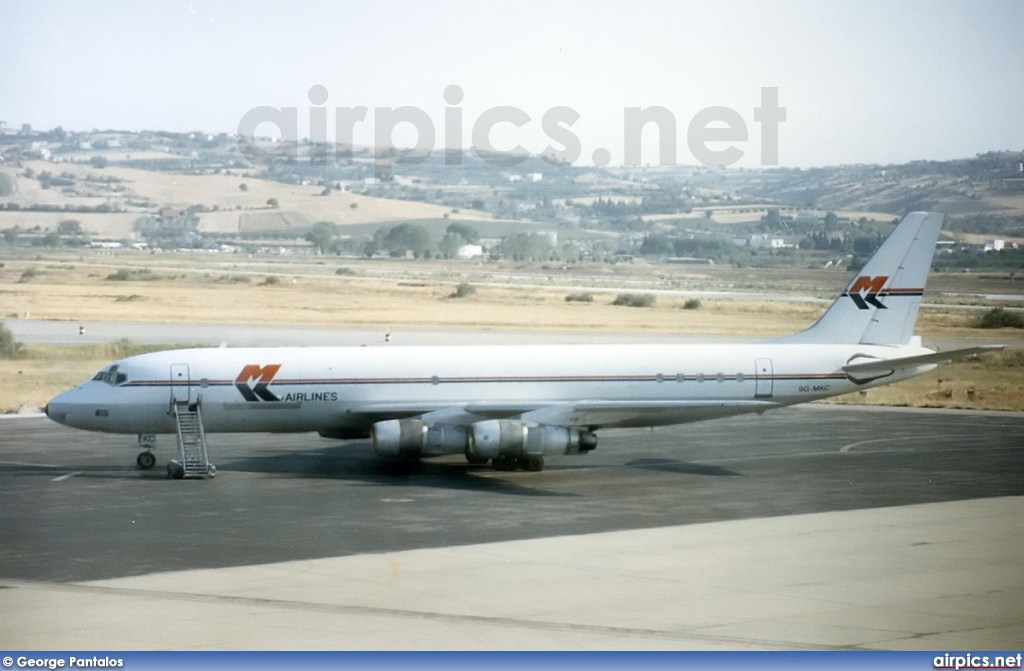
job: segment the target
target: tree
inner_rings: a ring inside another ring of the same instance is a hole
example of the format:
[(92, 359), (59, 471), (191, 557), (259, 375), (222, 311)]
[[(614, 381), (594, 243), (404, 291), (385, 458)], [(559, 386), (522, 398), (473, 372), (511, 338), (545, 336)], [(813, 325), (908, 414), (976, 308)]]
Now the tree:
[(479, 232), (472, 225), (456, 222), (449, 225), (446, 229), (446, 233), (451, 234), (455, 234), (459, 236), (466, 242), (471, 244), (475, 244), (479, 242), (480, 236)]
[(313, 225), (310, 231), (306, 234), (305, 239), (310, 242), (316, 247), (319, 254), (335, 251), (337, 247), (337, 240), (339, 232), (339, 228), (335, 223), (328, 221), (319, 221)]
[(279, 200), (275, 197), (271, 197), (265, 202), (268, 206), (275, 209), (279, 207)]
[(435, 248), (434, 235), (427, 227), (419, 224), (403, 223), (389, 229), (381, 228), (376, 231), (373, 240), (366, 246), (366, 252), (371, 255), (378, 251), (383, 250), (395, 255), (400, 255), (411, 251), (415, 257), (429, 256)]
[(238, 187), (240, 191), (244, 192), (248, 191), (248, 187), (246, 183), (240, 183)]
[(439, 255), (444, 258), (448, 259), (455, 258), (458, 254), (459, 249), (468, 243), (462, 236), (456, 233), (447, 232), (438, 244)]
[(91, 157), (90, 162), (93, 167), (100, 169), (107, 167), (109, 161), (103, 156), (98, 155)]
[(831, 211), (826, 214), (824, 218), (824, 222), (826, 229), (830, 231), (835, 229), (838, 224), (838, 216), (833, 212)]
[(47, 247), (56, 247), (62, 245), (62, 240), (59, 234), (53, 231), (52, 231), (45, 234), (42, 239), (36, 241), (35, 244)]
[(640, 253), (644, 255), (663, 256), (671, 256), (674, 252), (674, 247), (673, 242), (663, 235), (659, 234), (651, 234), (646, 236), (640, 248)]
[(518, 261), (531, 260), (550, 260), (552, 252), (552, 246), (549, 236), (525, 232), (503, 238), (499, 250), (502, 256)]

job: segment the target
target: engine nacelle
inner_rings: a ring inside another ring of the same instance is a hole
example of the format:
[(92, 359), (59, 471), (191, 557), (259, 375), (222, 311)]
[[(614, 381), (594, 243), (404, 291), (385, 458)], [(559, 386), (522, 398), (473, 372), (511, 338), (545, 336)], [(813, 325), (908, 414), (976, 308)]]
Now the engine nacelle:
[(466, 427), (451, 425), (431, 425), (423, 421), (414, 419), (390, 420), (374, 423), (371, 434), (374, 452), (380, 456), (391, 458), (416, 458), (424, 456), (437, 456), (456, 453), (461, 454), (465, 452), (467, 447), (467, 432)]
[(545, 425), (535, 425), (517, 420), (487, 420), (472, 424), (469, 434), (469, 452), (480, 459), (492, 459), (499, 456), (540, 456), (556, 454), (571, 454), (594, 449), (596, 445), (596, 437), (592, 432), (586, 431), (581, 432), (577, 429)]

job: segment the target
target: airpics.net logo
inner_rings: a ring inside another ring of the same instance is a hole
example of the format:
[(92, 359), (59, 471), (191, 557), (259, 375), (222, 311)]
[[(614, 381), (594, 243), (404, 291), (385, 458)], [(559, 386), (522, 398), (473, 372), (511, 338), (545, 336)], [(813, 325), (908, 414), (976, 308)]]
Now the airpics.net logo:
[[(416, 106), (374, 107), (371, 116), (369, 106), (335, 107), (333, 113), (334, 143), (328, 142), (328, 88), (318, 84), (308, 89), (308, 156), (304, 159), (315, 165), (328, 165), (352, 158), (356, 124), (369, 124), (372, 115), (375, 167), (378, 178), (390, 174), (392, 165), (417, 165), (427, 161), (438, 146), (437, 129), (429, 113)], [(494, 146), (491, 133), (497, 127), (524, 129), (538, 121), (521, 108), (505, 105), (488, 108), (471, 122), (465, 119), (461, 105), (466, 95), (461, 87), (453, 84), (444, 89), (443, 149), (445, 166), (462, 166), (464, 156), (463, 135), (469, 123), (472, 152), (483, 162), (499, 167), (517, 166), (534, 155), (520, 144), (507, 149)], [(245, 158), (255, 165), (267, 166), (300, 161), (299, 107), (257, 106), (246, 112), (238, 123), (238, 147)], [(708, 166), (728, 166), (737, 163), (751, 148), (747, 146), (749, 126), (743, 114), (727, 106), (708, 106), (695, 113), (686, 126), (686, 146), (697, 161)], [(656, 131), (658, 140), (657, 165), (676, 165), (678, 121), (672, 111), (662, 106), (642, 107), (624, 107), (622, 113), (622, 153), (624, 165), (640, 165), (651, 158), (642, 155), (642, 133)], [(552, 166), (575, 165), (583, 156), (583, 143), (573, 128), (581, 118), (579, 111), (565, 105), (548, 108), (538, 122), (549, 144), (536, 155)], [(761, 166), (779, 165), (779, 124), (786, 120), (786, 108), (779, 106), (778, 87), (761, 87), (760, 104), (752, 108), (752, 121), (760, 126), (759, 158)], [(412, 148), (399, 149), (393, 142), (394, 132), (405, 124), (415, 133), (416, 141)], [(610, 164), (613, 152), (603, 146), (592, 150), (590, 160), (599, 168)], [(258, 139), (257, 130), (269, 125), (276, 128), (276, 140), (269, 144)]]

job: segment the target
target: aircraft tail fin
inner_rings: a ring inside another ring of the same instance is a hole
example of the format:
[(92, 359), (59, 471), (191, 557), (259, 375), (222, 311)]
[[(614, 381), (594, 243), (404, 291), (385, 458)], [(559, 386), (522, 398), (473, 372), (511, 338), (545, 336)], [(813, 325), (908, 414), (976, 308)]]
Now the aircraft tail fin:
[(819, 320), (806, 330), (781, 340), (785, 342), (833, 344), (850, 343), (889, 345), (901, 345), (910, 343), (927, 276), (929, 271), (943, 217), (941, 213), (913, 212), (906, 215), (861, 270)]

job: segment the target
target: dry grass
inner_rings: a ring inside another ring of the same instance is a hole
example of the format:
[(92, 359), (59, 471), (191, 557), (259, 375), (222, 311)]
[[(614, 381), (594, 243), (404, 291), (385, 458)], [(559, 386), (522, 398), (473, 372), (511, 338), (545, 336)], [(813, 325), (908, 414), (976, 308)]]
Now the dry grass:
[[(447, 299), (457, 282), (368, 282), (346, 277), (281, 277), (278, 284), (263, 285), (264, 275), (252, 274), (248, 283), (224, 281), (220, 275), (178, 275), (157, 270), (162, 279), (147, 281), (110, 281), (103, 279), (113, 272), (104, 268), (77, 274), (62, 269), (38, 267), (38, 275), (27, 283), (0, 282), (0, 319), (30, 314), (35, 319), (82, 321), (124, 321), (222, 323), (269, 323), (299, 325), (382, 326), (414, 328), (448, 328), (578, 330), (617, 332), (748, 333), (759, 335), (778, 335), (796, 331), (812, 322), (820, 311), (801, 304), (704, 301), (701, 310), (682, 310), (685, 299), (660, 298), (653, 308), (635, 309), (611, 306), (615, 294), (597, 293), (593, 303), (566, 303), (564, 291), (478, 287), (476, 294), (457, 300)], [(78, 284), (65, 283), (77, 278)]]
[[(183, 208), (197, 203), (220, 211), (200, 214), (200, 231), (235, 233), (239, 231), (240, 216), (254, 213), (299, 214), (311, 221), (329, 220), (341, 225), (375, 223), (414, 219), (437, 219), (447, 214), (453, 220), (488, 220), (492, 217), (484, 212), (465, 210), (453, 215), (448, 207), (418, 202), (376, 198), (337, 191), (322, 197), (323, 186), (290, 185), (239, 175), (187, 175), (112, 167), (99, 170), (86, 165), (58, 164), (37, 161), (24, 164), (36, 172), (70, 172), (81, 178), (91, 175), (108, 175), (121, 179), (131, 197), (148, 200), (161, 206)], [(78, 219), (88, 233), (112, 237), (130, 236), (132, 222), (141, 215), (142, 211), (120, 215), (101, 215), (57, 213), (38, 213), (1, 211), (0, 230), (20, 224), (23, 229), (39, 225), (53, 229), (58, 221), (69, 218)], [(62, 194), (60, 189), (41, 189), (37, 180), (15, 175), (17, 196), (14, 200), (21, 203), (96, 205), (106, 202), (105, 198), (72, 197)], [(269, 198), (278, 198), (280, 209), (269, 209), (266, 204)], [(238, 188), (241, 183), (247, 184), (246, 192)]]
[[(111, 281), (106, 278), (125, 265), (94, 267), (56, 261), (13, 259), (0, 266), (0, 319), (23, 317), (27, 311), (35, 319), (82, 321), (124, 321), (359, 326), (399, 328), (589, 331), (706, 334), (748, 334), (767, 337), (795, 332), (812, 324), (825, 307), (813, 304), (702, 299), (701, 309), (684, 311), (685, 298), (659, 297), (654, 307), (639, 309), (612, 306), (615, 294), (595, 292), (593, 303), (565, 302), (566, 290), (477, 287), (476, 293), (456, 300), (449, 298), (460, 277), (415, 282), (399, 276), (334, 275), (335, 263), (289, 275), (287, 265), (273, 265), (278, 284), (263, 284), (268, 275), (255, 272), (230, 274), (218, 273), (219, 262), (192, 263), (180, 255), (145, 258), (157, 279), (142, 281)], [(1024, 354), (1018, 350), (986, 357), (983, 361), (952, 364), (921, 378), (839, 399), (835, 402), (1024, 410)], [(31, 345), (26, 359), (0, 362), (0, 411), (10, 411), (24, 404), (40, 406), (55, 394), (86, 379), (106, 363), (128, 353), (122, 344), (117, 352), (106, 346), (47, 347)], [(926, 341), (940, 338), (1020, 343), (1024, 338), (1021, 330), (981, 331), (970, 327), (972, 314), (964, 310), (924, 310), (917, 324)], [(199, 271), (187, 273), (176, 267), (192, 264)], [(19, 281), (30, 267), (36, 272), (24, 282)]]

